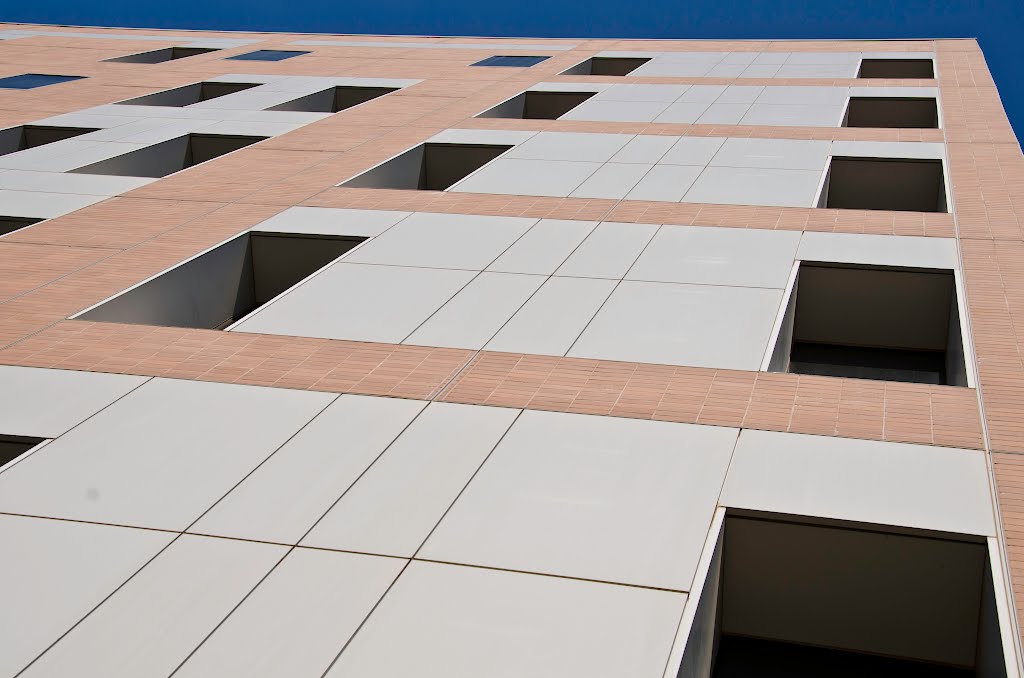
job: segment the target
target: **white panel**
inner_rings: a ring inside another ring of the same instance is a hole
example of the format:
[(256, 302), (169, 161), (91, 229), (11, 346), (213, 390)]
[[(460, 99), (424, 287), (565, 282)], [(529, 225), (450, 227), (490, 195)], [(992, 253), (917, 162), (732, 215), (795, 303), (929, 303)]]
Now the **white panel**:
[(686, 598), (684, 594), (571, 580), (430, 563), (415, 562), (410, 565), (327, 676), (331, 678), (405, 678), (412, 675), (428, 678), (478, 678), (482, 676), (529, 676), (533, 678), (565, 678), (571, 676), (660, 676), (670, 651), (673, 634)]
[(105, 200), (107, 196), (80, 195), (38, 192), (4, 190), (0, 190), (0, 202), (3, 206), (3, 215), (13, 217), (38, 218), (54, 218), (77, 210), (92, 204)]
[(813, 207), (821, 177), (822, 170), (763, 169), (724, 167), (710, 167), (704, 170), (684, 197), (685, 202), (793, 207)]
[(628, 75), (634, 76), (655, 77), (705, 77), (714, 65), (710, 63), (676, 63), (666, 62), (656, 59), (641, 66)]
[[(205, 134), (253, 136), (271, 137), (287, 133), (301, 127), (304, 123), (289, 123), (281, 121), (263, 121), (225, 120), (201, 128), (201, 132)], [(331, 114), (323, 114), (324, 119)]]
[(526, 410), (423, 546), (420, 558), (685, 591), (689, 589), (737, 435), (736, 429)]
[(4, 189), (47, 192), (96, 196), (113, 196), (152, 183), (156, 179), (50, 172), (14, 170), (0, 172), (0, 188)]
[(251, 230), (290, 233), (361, 236), (370, 237), (378, 235), (410, 215), (410, 212), (374, 210), (341, 209), (294, 206), (251, 228)]
[(725, 228), (665, 225), (658, 233), (630, 271), (627, 279), (667, 282), (756, 287), (785, 288), (789, 278), (800, 237), (800, 231), (777, 231), (761, 229)]
[(502, 157), (492, 162), (447, 190), (454, 192), (482, 193), (566, 197), (596, 171), (601, 167), (601, 163), (551, 160), (527, 160)]
[(746, 370), (757, 370), (766, 347), (782, 294), (782, 290), (636, 282), (626, 281), (621, 283), (569, 352), (573, 357)]
[(788, 52), (761, 52), (756, 57), (752, 63), (755, 65), (780, 65), (786, 63), (791, 54)]
[(940, 142), (883, 142), (861, 141), (834, 141), (832, 145), (831, 154), (835, 156), (928, 159), (936, 159), (940, 160), (944, 157), (945, 145)]
[(711, 104), (711, 102), (677, 102), (670, 105), (660, 114), (655, 118), (654, 122), (661, 123), (669, 123), (686, 124), (695, 123), (697, 120)]
[(751, 86), (733, 85), (728, 87), (716, 101), (716, 104), (753, 103), (764, 90), (764, 86)]
[(147, 377), (12, 366), (0, 366), (0, 431), (4, 434), (48, 438), (59, 436), (146, 381)]
[(622, 122), (651, 122), (669, 106), (668, 102), (632, 101), (614, 101), (600, 100), (595, 97), (581, 104), (558, 119), (565, 120), (576, 120)]
[(875, 265), (949, 269), (959, 269), (959, 263), (955, 239), (949, 238), (813, 232), (803, 232), (796, 258), (807, 261), (836, 262)]
[(303, 541), (302, 545), (377, 554), (409, 557), (413, 555), (520, 412), (513, 409), (433, 402), (333, 507)]
[(824, 141), (773, 139), (728, 138), (709, 163), (711, 167), (733, 167), (783, 169), (823, 170), (829, 153), (830, 142)]
[(141, 567), (173, 538), (174, 534), (74, 522), (0, 515), (0, 540), (5, 546), (0, 572), (4, 582), (3, 603), (0, 607), (0, 632), (5, 650), (0, 654), (0, 670), (5, 676), (16, 674)]
[(598, 162), (606, 162), (631, 139), (634, 135), (622, 134), (603, 134), (552, 132), (541, 132), (508, 152), (504, 157), (523, 159)]
[(679, 97), (678, 102), (687, 102), (712, 103), (718, 99), (726, 90), (728, 86), (722, 85), (692, 85), (684, 94)]
[(832, 64), (858, 64), (862, 55), (858, 52), (821, 52), (814, 51), (810, 52), (797, 52), (790, 55), (785, 64), (809, 65)]
[(286, 547), (185, 535), (180, 538), (45, 654), (22, 675), (29, 676), (65, 676), (72, 675), (134, 678), (171, 673), (273, 566), (286, 553)]
[(479, 270), (484, 269), (511, 244), (535, 223), (533, 219), (433, 213), (415, 213), (345, 257), (347, 262), (401, 266)]
[(297, 549), (289, 554), (282, 562), (174, 675), (178, 677), (235, 676), (278, 678), (282, 676), (319, 676), (326, 670), (342, 647), (355, 632), (405, 564), (404, 560), (353, 554)]
[[(795, 86), (770, 86), (765, 88), (756, 101), (758, 103), (788, 105), (800, 104), (809, 105), (845, 105), (850, 89), (846, 87)], [(778, 77), (785, 77), (780, 73)]]
[(622, 148), (616, 155), (612, 157), (611, 162), (620, 163), (630, 163), (653, 164), (658, 162), (680, 137), (645, 135), (635, 137)]
[(545, 280), (545, 276), (505, 273), (485, 272), (480, 274), (406, 339), (403, 343), (480, 350), (504, 324), (541, 285)]
[(501, 145), (516, 145), (524, 142), (537, 133), (530, 131), (504, 130), (452, 129), (447, 129), (428, 139), (426, 143)]
[(664, 156), (660, 162), (664, 164), (703, 166), (707, 165), (727, 140), (723, 137), (681, 137)]
[(605, 222), (600, 224), (564, 263), (555, 273), (560, 276), (619, 279), (623, 277), (658, 229), (658, 225), (627, 223)]
[(570, 195), (574, 197), (612, 199), (622, 199), (642, 178), (651, 169), (652, 165), (621, 163), (605, 163), (575, 190)]
[(771, 78), (775, 77), (781, 65), (758, 64), (754, 64), (749, 66), (742, 72), (740, 77), (747, 78)]
[(154, 379), (0, 475), (0, 511), (167, 529), (183, 530), (332, 400), (331, 394), (206, 382)]
[(351, 395), (342, 395), (191, 527), (190, 532), (288, 544), (295, 544), (426, 406), (424, 401)]
[(746, 113), (750, 105), (746, 103), (718, 103), (716, 102), (707, 109), (696, 122), (698, 124), (727, 124), (731, 125), (738, 124)]
[(558, 277), (549, 279), (486, 346), (486, 350), (552, 355), (563, 355), (573, 343), (616, 285), (616, 281), (584, 278), (565, 278)]
[(856, 78), (858, 66), (855, 62), (851, 64), (812, 65), (786, 64), (780, 67), (775, 77), (782, 78), (815, 78), (819, 79), (842, 78)]
[(740, 122), (745, 125), (782, 126), (809, 126), (836, 127), (840, 125), (844, 107), (840, 104), (820, 105), (796, 104), (787, 105), (754, 103)]
[[(937, 87), (856, 87), (850, 89), (850, 93), (851, 97), (884, 97), (907, 98), (936, 98), (940, 95)], [(878, 58), (875, 54), (871, 58)]]
[(234, 326), (232, 331), (304, 336), (378, 342), (399, 343), (475, 276), (475, 272), (450, 270), (341, 263), (332, 266)]
[(721, 500), (724, 506), (981, 535), (995, 534), (985, 461), (983, 452), (929, 446), (751, 430), (743, 430)]
[(699, 166), (689, 166), (663, 164), (654, 166), (626, 196), (627, 200), (643, 200), (677, 202), (681, 200), (699, 176), (703, 168)]
[(660, 54), (657, 58), (659, 63), (699, 63), (713, 65), (721, 62), (728, 57), (730, 53), (726, 52), (690, 51), (681, 51), (677, 52), (665, 52)]
[(707, 77), (720, 78), (735, 78), (739, 77), (747, 66), (740, 64), (732, 64), (720, 63), (711, 68), (707, 73)]
[(594, 98), (598, 100), (634, 102), (658, 102), (671, 103), (689, 89), (690, 85), (644, 84), (613, 84)]
[(546, 275), (551, 275), (591, 232), (596, 226), (598, 222), (544, 219), (540, 221), (502, 254), (488, 269), (494, 271)]

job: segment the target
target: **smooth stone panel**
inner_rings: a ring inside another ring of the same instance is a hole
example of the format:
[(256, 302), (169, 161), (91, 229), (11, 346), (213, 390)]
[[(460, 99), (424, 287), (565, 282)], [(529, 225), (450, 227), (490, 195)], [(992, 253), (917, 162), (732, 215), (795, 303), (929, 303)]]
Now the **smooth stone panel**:
[(685, 594), (499, 571), (413, 561), (328, 674), (328, 678), (406, 678), (413, 675), (425, 678), (478, 678), (482, 676), (528, 676), (535, 678), (662, 676), (685, 599)]
[(427, 541), (419, 555), (425, 559), (686, 591), (692, 581), (738, 433), (736, 429), (551, 412), (525, 411)]

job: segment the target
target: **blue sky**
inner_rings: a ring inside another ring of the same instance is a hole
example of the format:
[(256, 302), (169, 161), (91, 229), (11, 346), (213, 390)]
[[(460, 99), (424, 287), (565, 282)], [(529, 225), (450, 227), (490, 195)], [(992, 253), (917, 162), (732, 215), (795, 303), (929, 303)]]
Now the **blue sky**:
[(564, 37), (689, 38), (843, 38), (978, 37), (1019, 140), (1024, 136), (1024, 64), (1019, 43), (1024, 39), (1024, 0), (925, 1), (845, 0), (550, 0), (321, 0), (302, 2), (254, 0), (242, 4), (236, 0), (175, 0), (168, 2), (140, 2), (136, 0), (104, 0), (95, 3), (76, 0), (51, 0), (47, 2), (11, 4), (3, 9), (3, 21), (137, 27), (293, 32)]

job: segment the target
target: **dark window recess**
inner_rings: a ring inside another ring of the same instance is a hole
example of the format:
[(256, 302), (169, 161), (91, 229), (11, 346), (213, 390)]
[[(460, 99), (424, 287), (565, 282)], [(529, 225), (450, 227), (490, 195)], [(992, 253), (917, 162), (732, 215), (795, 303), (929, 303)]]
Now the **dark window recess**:
[(560, 73), (564, 75), (590, 75), (613, 76), (625, 76), (651, 60), (650, 58), (602, 57), (593, 57)]
[(84, 320), (193, 328), (222, 329), (255, 310), (294, 285), (336, 260), (365, 239), (360, 237), (345, 237), (254, 232), (241, 235), (122, 294), (78, 316)]
[(807, 519), (798, 516), (736, 512), (728, 514), (702, 590), (678, 676), (725, 678), (860, 678), (867, 676), (910, 678), (951, 678), (963, 676), (1006, 676), (996, 603), (987, 547), (982, 538), (854, 523)]
[(858, 77), (872, 79), (880, 78), (885, 79), (934, 79), (934, 68), (932, 59), (870, 59), (864, 58), (862, 62)]
[(850, 127), (891, 128), (938, 128), (938, 113), (936, 101), (932, 98), (853, 97), (850, 100), (843, 126)]
[(529, 67), (544, 61), (551, 57), (545, 56), (505, 56), (493, 56), (472, 64), (472, 66), (497, 67)]
[(769, 368), (773, 371), (868, 379), (966, 386), (967, 382), (955, 281), (952, 271), (932, 269), (908, 269), (813, 263), (801, 263)]
[(129, 153), (71, 170), (75, 173), (159, 178), (202, 163), (266, 139), (262, 137), (199, 134), (194, 133), (149, 146)]
[(373, 87), (339, 86), (320, 91), (288, 102), (271, 107), (266, 110), (279, 111), (292, 111), (334, 113), (350, 108), (396, 91), (399, 88)]
[(183, 107), (242, 91), (259, 86), (259, 83), (213, 82), (201, 82), (124, 101), (116, 103), (124, 105), (140, 105), (178, 107)]
[(226, 59), (231, 60), (264, 61), (281, 61), (310, 53), (306, 51), (265, 50), (264, 50), (257, 51), (226, 57)]
[(0, 435), (0, 468), (21, 456), (36, 446), (43, 442), (43, 439), (18, 436)]
[(346, 187), (429, 190), (445, 190), (511, 148), (512, 146), (426, 143), (416, 147), (372, 169), (341, 184)]
[(0, 235), (5, 235), (11, 233), (40, 222), (45, 219), (39, 218), (13, 217), (6, 216), (0, 216)]
[(596, 94), (596, 92), (567, 92), (545, 91), (527, 91), (478, 115), (477, 117), (492, 118), (542, 119), (558, 119)]
[(938, 160), (858, 158), (848, 157), (834, 157), (831, 161), (819, 207), (855, 209), (933, 212), (947, 212), (942, 161)]
[(24, 125), (0, 130), (0, 156), (32, 148), (94, 132), (99, 130), (92, 128), (58, 127), (31, 125)]
[(182, 47), (170, 47), (146, 52), (128, 55), (104, 60), (106, 62), (152, 64), (166, 62), (221, 50), (214, 48)]
[(40, 74), (24, 74), (20, 75), (0, 78), (0, 89), (30, 89), (72, 81), (80, 79), (84, 79), (85, 76), (72, 76)]

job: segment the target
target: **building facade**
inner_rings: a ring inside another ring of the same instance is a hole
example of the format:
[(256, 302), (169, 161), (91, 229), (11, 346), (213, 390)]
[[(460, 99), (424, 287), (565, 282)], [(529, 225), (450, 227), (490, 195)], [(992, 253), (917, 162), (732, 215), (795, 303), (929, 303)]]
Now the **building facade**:
[(1024, 316), (1024, 160), (976, 41), (686, 41), (441, 38), (223, 33), (5, 25), (0, 30), (0, 533), (3, 537), (0, 676), (481, 676), (634, 677), (888, 674), (1014, 676), (1022, 674), (1019, 616), (1024, 600)]

